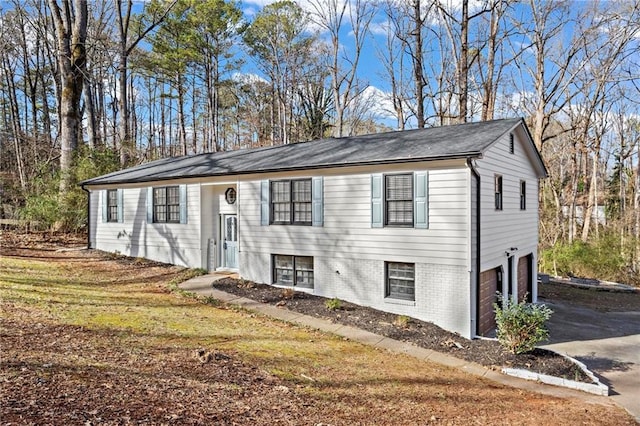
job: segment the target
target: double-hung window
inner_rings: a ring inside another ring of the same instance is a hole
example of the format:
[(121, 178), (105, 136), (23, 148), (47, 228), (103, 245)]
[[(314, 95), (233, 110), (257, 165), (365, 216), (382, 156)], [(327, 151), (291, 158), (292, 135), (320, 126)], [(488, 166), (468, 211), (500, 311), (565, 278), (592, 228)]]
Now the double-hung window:
[(169, 186), (163, 187), (153, 188), (153, 223), (180, 223), (180, 192), (178, 186)]
[(303, 256), (279, 255), (273, 255), (273, 284), (290, 286), (313, 289), (314, 285), (313, 266), (313, 257)]
[(107, 222), (118, 222), (118, 211), (119, 209), (118, 204), (119, 198), (118, 193), (118, 189), (106, 190), (107, 198), (106, 202), (107, 204)]
[(385, 176), (385, 225), (392, 226), (413, 226), (414, 215), (413, 208), (413, 174), (395, 174)]
[(405, 300), (411, 301), (415, 301), (415, 264), (407, 263), (385, 262), (386, 292), (385, 296), (389, 298)]
[(270, 190), (271, 194), (271, 224), (285, 224), (308, 225), (312, 225), (312, 183), (311, 179), (302, 179), (298, 180), (286, 180), (272, 181)]
[(102, 217), (102, 222), (113, 223), (120, 223), (124, 222), (124, 208), (123, 189), (106, 189), (101, 191)]
[(427, 229), (429, 225), (429, 171), (417, 171), (412, 173), (371, 174), (371, 228), (394, 227), (402, 227)]

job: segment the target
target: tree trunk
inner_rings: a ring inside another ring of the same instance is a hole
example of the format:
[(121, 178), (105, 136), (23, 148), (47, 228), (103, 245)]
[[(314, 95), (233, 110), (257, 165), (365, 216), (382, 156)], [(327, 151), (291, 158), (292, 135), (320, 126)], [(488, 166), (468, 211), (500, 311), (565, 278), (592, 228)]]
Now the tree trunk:
[(61, 194), (66, 194), (72, 184), (71, 175), (73, 160), (81, 135), (80, 101), (83, 89), (84, 75), (86, 67), (86, 48), (85, 44), (87, 28), (87, 2), (83, 0), (67, 0), (62, 1), (63, 13), (56, 0), (48, 0), (53, 16), (53, 21), (56, 34), (57, 44), (58, 75), (60, 87), (60, 141), (61, 149), (60, 164), (61, 178), (59, 190)]
[(634, 204), (634, 210), (635, 214), (634, 223), (635, 251), (635, 255), (634, 270), (636, 273), (640, 273), (640, 141), (637, 146), (637, 165), (635, 173)]
[(467, 121), (468, 84), (468, 27), (469, 23), (468, 8), (468, 0), (462, 0), (462, 6), (461, 29), (461, 36), (460, 57), (458, 63), (458, 79), (459, 101), (459, 107), (458, 122), (463, 123)]
[(184, 94), (184, 87), (182, 75), (178, 74), (176, 78), (177, 83), (178, 101), (178, 140), (181, 147), (182, 155), (187, 155), (188, 151), (186, 136), (185, 114), (184, 109), (185, 105)]
[[(127, 81), (128, 55), (126, 52), (126, 46), (121, 45), (120, 58), (120, 62), (118, 66), (118, 110), (119, 114), (118, 131), (120, 150), (120, 162), (122, 167), (128, 166), (133, 150), (129, 126), (129, 110), (127, 101), (128, 99), (128, 85)], [(121, 43), (127, 42), (122, 40)]]
[(26, 178), (24, 170), (24, 160), (22, 152), (21, 139), (22, 132), (21, 123), (19, 115), (19, 110), (14, 80), (15, 74), (6, 57), (2, 51), (2, 73), (5, 78), (6, 91), (8, 96), (8, 111), (6, 111), (7, 106), (7, 102), (2, 102), (3, 110), (3, 117), (8, 117), (11, 123), (10, 132), (12, 136), (16, 158), (16, 164), (20, 181), (21, 189), (26, 190)]
[(87, 122), (88, 144), (91, 149), (98, 147), (97, 124), (94, 99), (94, 97), (91, 83), (88, 79), (84, 84), (84, 94), (85, 106)]
[(421, 14), (421, 0), (414, 0), (413, 5), (413, 20), (415, 25), (412, 34), (414, 41), (414, 51), (412, 56), (413, 64), (413, 69), (415, 89), (416, 103), (416, 116), (418, 128), (425, 128), (424, 97), (424, 91), (425, 83), (423, 73), (423, 48), (422, 31), (424, 24)]
[[(597, 212), (597, 174), (599, 158), (598, 152), (597, 151), (593, 153), (593, 161), (592, 170), (589, 188), (588, 203), (585, 210), (583, 207), (583, 225), (581, 239), (583, 242), (587, 242), (590, 230), (592, 218), (595, 208)], [(597, 218), (596, 220), (596, 227), (597, 225)]]
[(500, 1), (496, 1), (493, 6), (491, 12), (489, 28), (488, 47), (486, 70), (487, 74), (484, 83), (484, 88), (482, 102), (481, 121), (493, 120), (494, 116), (496, 93), (496, 87), (494, 86), (495, 70), (494, 71), (497, 45), (497, 37), (500, 19), (502, 13), (500, 8), (502, 7)]

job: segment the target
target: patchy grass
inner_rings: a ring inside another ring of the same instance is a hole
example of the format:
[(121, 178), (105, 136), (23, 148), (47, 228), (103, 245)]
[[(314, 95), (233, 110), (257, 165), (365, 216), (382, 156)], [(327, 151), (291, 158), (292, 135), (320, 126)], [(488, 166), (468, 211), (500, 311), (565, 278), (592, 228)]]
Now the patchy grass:
[(104, 255), (98, 252), (56, 252), (33, 249), (5, 251), (0, 259), (2, 366), (0, 373), (0, 415), (4, 423), (76, 424), (80, 423), (271, 424), (496, 424), (635, 424), (627, 414), (613, 405), (596, 405), (579, 400), (554, 398), (504, 386), (456, 370), (388, 352), (223, 305), (211, 306), (215, 301), (193, 299), (175, 291), (175, 284), (194, 272), (173, 266)]

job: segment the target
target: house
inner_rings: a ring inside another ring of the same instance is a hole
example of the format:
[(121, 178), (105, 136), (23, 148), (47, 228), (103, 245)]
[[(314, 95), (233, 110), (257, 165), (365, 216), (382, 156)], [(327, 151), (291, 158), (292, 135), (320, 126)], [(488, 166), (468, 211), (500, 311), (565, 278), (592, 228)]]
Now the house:
[(496, 290), (509, 297), (537, 299), (538, 182), (547, 172), (522, 119), (501, 120), (316, 141), (271, 147), (163, 159), (84, 181), (82, 185), (89, 195), (89, 247), (191, 267), (234, 270), (245, 279), (293, 288), (435, 323), (468, 338), (489, 333), (495, 326), (493, 308)]

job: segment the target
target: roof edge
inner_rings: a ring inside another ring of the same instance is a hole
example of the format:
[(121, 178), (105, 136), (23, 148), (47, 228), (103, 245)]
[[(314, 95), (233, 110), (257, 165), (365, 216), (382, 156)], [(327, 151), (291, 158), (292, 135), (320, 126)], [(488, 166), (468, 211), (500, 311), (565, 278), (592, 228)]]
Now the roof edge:
[(308, 170), (330, 169), (339, 168), (365, 166), (371, 166), (389, 164), (396, 164), (413, 163), (429, 161), (455, 160), (473, 158), (482, 158), (483, 152), (473, 151), (474, 152), (460, 153), (455, 155), (404, 159), (388, 160), (380, 160), (363, 162), (341, 163), (336, 163), (323, 165), (307, 166), (246, 171), (242, 172), (217, 173), (203, 174), (196, 174), (185, 177), (142, 178), (126, 182), (111, 181), (91, 182), (100, 178), (86, 180), (78, 184), (83, 188), (89, 186), (118, 185), (169, 181), (183, 178), (190, 179), (209, 177), (232, 176), (237, 176), (257, 174), (264, 174), (282, 172), (288, 172)]

